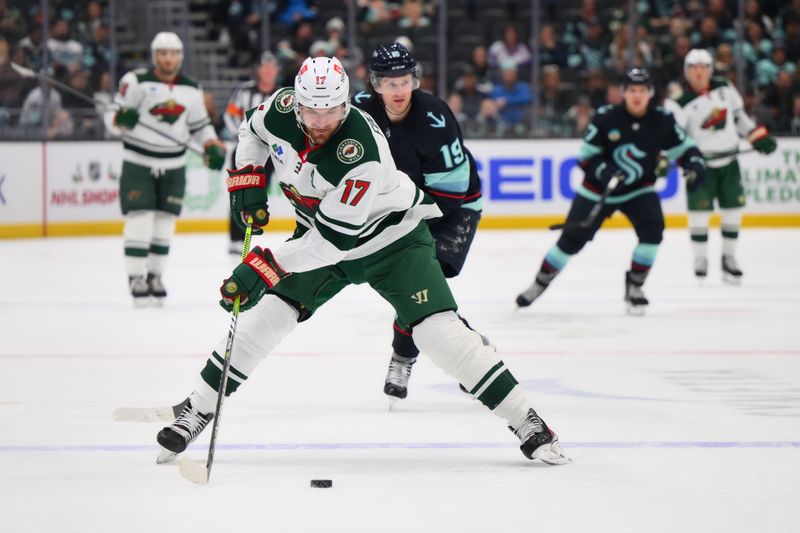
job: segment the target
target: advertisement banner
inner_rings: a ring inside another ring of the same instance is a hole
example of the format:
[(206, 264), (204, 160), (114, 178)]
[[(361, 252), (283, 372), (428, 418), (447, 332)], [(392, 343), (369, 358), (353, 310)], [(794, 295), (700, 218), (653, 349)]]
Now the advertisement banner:
[(0, 225), (36, 224), (41, 225), (43, 217), (42, 143), (25, 143), (0, 143)]
[[(562, 140), (475, 140), (465, 142), (476, 160), (483, 183), (484, 215), (516, 215), (520, 216), (565, 214), (584, 175), (578, 165), (577, 155), (581, 140), (566, 139)], [(746, 213), (765, 214), (800, 214), (800, 186), (797, 181), (800, 174), (800, 139), (780, 138), (777, 150), (769, 156), (751, 152), (739, 156), (747, 199)], [(686, 214), (685, 191), (679, 171), (673, 166), (666, 178), (658, 180), (657, 186), (665, 214)]]

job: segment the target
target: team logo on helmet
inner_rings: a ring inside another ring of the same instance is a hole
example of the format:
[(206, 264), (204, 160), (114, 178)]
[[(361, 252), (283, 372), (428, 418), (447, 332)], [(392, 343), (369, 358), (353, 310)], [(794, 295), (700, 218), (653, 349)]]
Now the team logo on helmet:
[(353, 163), (361, 159), (364, 154), (364, 149), (361, 143), (354, 139), (345, 139), (337, 147), (337, 158), (344, 163)]
[(293, 110), (294, 95), (294, 91), (289, 91), (276, 99), (276, 103), (275, 105), (277, 110), (282, 113), (287, 113)]

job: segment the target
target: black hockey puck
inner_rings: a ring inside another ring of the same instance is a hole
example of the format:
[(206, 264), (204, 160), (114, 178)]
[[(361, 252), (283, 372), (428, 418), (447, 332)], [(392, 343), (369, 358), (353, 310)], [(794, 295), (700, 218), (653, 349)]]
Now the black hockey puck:
[(310, 482), (310, 486), (314, 488), (332, 488), (332, 480), (326, 479), (312, 479)]

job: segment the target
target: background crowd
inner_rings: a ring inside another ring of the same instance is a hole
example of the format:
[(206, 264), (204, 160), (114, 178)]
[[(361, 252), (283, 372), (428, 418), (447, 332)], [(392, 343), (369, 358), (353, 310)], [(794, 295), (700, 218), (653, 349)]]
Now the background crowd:
[[(36, 139), (105, 138), (98, 114), (112, 97), (116, 82), (125, 71), (150, 64), (149, 41), (156, 30), (171, 29), (183, 35), (188, 55), (201, 42), (221, 58), (228, 84), (219, 82), (218, 75), (185, 64), (187, 74), (199, 79), (209, 91), (207, 105), (222, 134), (220, 114), (234, 84), (253, 76), (252, 67), (266, 47), (279, 58), (285, 84), (306, 56), (337, 55), (349, 71), (354, 92), (369, 88), (365, 60), (375, 45), (400, 38), (423, 65), (422, 89), (445, 96), (468, 137), (569, 137), (582, 135), (598, 106), (622, 101), (617, 78), (631, 64), (647, 66), (658, 84), (657, 99), (681, 94), (684, 56), (691, 48), (707, 48), (715, 59), (715, 73), (731, 80), (744, 96), (747, 112), (773, 132), (800, 135), (800, 0), (745, 0), (743, 24), (739, 24), (737, 0), (640, 0), (635, 3), (635, 42), (630, 44), (629, 15), (624, 2), (540, 0), (539, 34), (531, 37), (531, 2), (513, 1), (448, 0), (447, 5), (447, 55), (441, 73), (439, 69), (439, 3), (419, 0), (356, 0), (355, 27), (347, 27), (347, 0), (183, 0), (189, 23), (183, 29), (151, 27), (151, 34), (129, 37), (124, 47), (111, 40), (115, 29), (124, 27), (127, 1), (116, 0), (0, 0), (0, 139)], [(68, 92), (22, 78), (9, 66), (11, 61), (51, 76), (96, 100), (95, 105)], [(743, 80), (737, 79), (737, 57), (742, 57)], [(741, 33), (741, 51), (736, 43)]]

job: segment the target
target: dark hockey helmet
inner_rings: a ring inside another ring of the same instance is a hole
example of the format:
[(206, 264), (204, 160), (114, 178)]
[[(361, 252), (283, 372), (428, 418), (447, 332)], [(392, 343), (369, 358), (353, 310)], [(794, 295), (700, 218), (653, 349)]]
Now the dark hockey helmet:
[(396, 77), (411, 74), (414, 81), (414, 89), (418, 88), (421, 74), (420, 66), (410, 53), (406, 47), (399, 43), (379, 44), (373, 52), (369, 62), (370, 80), (373, 87), (377, 90), (379, 80), (384, 77)]
[(626, 71), (623, 78), (623, 89), (625, 89), (631, 85), (643, 85), (652, 90), (653, 88), (653, 84), (648, 70), (643, 67), (633, 67)]

